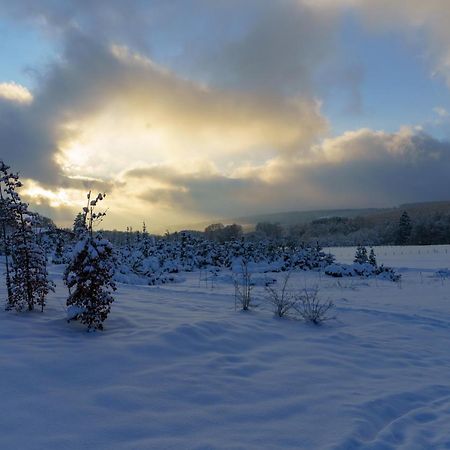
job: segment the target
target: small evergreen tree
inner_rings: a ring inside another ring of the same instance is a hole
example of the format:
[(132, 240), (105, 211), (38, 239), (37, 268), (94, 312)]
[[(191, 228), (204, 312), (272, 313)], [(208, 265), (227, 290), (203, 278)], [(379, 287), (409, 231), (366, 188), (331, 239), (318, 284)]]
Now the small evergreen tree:
[(83, 235), (84, 236), (87, 230), (86, 225), (86, 219), (87, 211), (84, 210), (87, 208), (83, 208), (83, 212), (78, 213), (74, 220), (73, 227), (73, 231), (76, 239), (80, 239)]
[(83, 208), (83, 215), (86, 221), (78, 228), (86, 230), (81, 233), (73, 251), (72, 258), (65, 271), (64, 280), (69, 289), (69, 296), (67, 302), (69, 317), (78, 319), (81, 323), (86, 324), (89, 330), (102, 330), (104, 321), (108, 317), (114, 299), (111, 293), (117, 289), (113, 280), (116, 267), (116, 258), (114, 254), (112, 244), (99, 233), (94, 234), (93, 230), (94, 224), (102, 220), (106, 213), (102, 212), (94, 212), (98, 202), (104, 198), (105, 194), (99, 194), (95, 199), (91, 200), (91, 191), (87, 196), (88, 201), (87, 207)]
[(144, 257), (144, 258), (148, 258), (150, 256), (151, 248), (151, 242), (149, 234), (147, 230), (146, 224), (147, 223), (143, 222), (142, 235), (141, 250)]
[(398, 230), (397, 233), (397, 242), (395, 242), (399, 245), (407, 245), (410, 239), (412, 230), (412, 226), (410, 218), (407, 212), (405, 211), (404, 211), (401, 216), (399, 220)]
[(371, 248), (368, 261), (373, 267), (377, 267), (378, 266), (375, 253), (373, 248)]
[(368, 259), (367, 250), (364, 246), (360, 245), (357, 248), (355, 255), (354, 262), (355, 263), (363, 264), (368, 263)]
[(65, 243), (62, 231), (58, 229), (55, 232), (56, 236), (55, 238), (56, 242), (55, 249), (52, 260), (53, 265), (54, 264), (62, 264), (65, 262), (64, 259)]
[(127, 225), (126, 232), (126, 248), (129, 254), (132, 252), (132, 227), (128, 227)]
[(46, 254), (41, 242), (33, 231), (34, 224), (39, 222), (39, 216), (29, 211), (27, 203), (22, 202), (17, 190), (22, 185), (17, 174), (10, 173), (8, 167), (0, 161), (1, 181), (4, 187), (1, 196), (2, 204), (5, 210), (11, 227), (10, 236), (6, 240), (12, 257), (11, 266), (8, 270), (7, 276), (8, 294), (8, 300), (6, 309), (15, 309), (19, 311), (24, 309), (33, 310), (37, 304), (43, 312), (45, 304), (45, 299), (49, 291), (54, 289), (53, 284), (48, 278)]
[(3, 184), (13, 176), (9, 171), (9, 167), (5, 165), (3, 161), (0, 160), (0, 211), (1, 233), (5, 265), (6, 282), (7, 292), (7, 305), (11, 304), (12, 300), (12, 292), (11, 277), (9, 255), (10, 257), (10, 249), (8, 235), (7, 231), (12, 222), (11, 212), (3, 193)]

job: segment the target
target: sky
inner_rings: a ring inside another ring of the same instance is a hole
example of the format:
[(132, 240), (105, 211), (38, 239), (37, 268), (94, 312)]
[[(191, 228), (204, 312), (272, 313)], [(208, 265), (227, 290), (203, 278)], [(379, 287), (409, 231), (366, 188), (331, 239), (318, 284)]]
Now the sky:
[(57, 0), (0, 0), (0, 158), (20, 174), (24, 184), (21, 193), (33, 208), (67, 227), (76, 213), (84, 204), (87, 190), (106, 192), (108, 214), (103, 226), (113, 229), (139, 228), (144, 220), (152, 232), (171, 231), (186, 225), (261, 213), (332, 208), (387, 207), (409, 202), (444, 200), (450, 199), (450, 3), (446, 0), (159, 0)]

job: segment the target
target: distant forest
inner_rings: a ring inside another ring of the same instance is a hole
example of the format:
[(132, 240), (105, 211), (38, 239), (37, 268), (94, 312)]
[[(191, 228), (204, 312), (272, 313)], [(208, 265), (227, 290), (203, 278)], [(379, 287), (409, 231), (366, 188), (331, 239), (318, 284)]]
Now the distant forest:
[[(164, 234), (167, 239), (177, 239), (187, 232), (192, 235), (220, 242), (225, 242), (238, 239), (255, 240), (269, 239), (282, 242), (314, 244), (318, 242), (321, 246), (392, 245), (427, 245), (450, 244), (450, 202), (429, 202), (403, 205), (397, 208), (373, 210), (360, 210), (360, 216), (356, 210), (339, 210), (304, 213), (295, 213), (300, 223), (292, 223), (294, 213), (289, 213), (290, 219), (284, 223), (273, 220), (264, 220), (251, 224), (243, 219), (243, 226), (237, 223), (228, 224), (214, 223), (206, 227), (201, 231), (188, 229), (181, 231)], [(115, 244), (121, 245), (129, 241), (139, 240), (143, 230), (129, 228), (125, 231), (104, 230), (103, 234)], [(40, 216), (42, 230), (48, 230), (51, 235), (74, 233), (69, 229), (58, 229), (50, 219)], [(278, 216), (274, 214), (260, 219), (284, 219), (287, 214)], [(338, 213), (349, 214), (349, 216), (337, 215)], [(327, 217), (327, 213), (337, 214)], [(317, 217), (310, 220), (313, 214)], [(148, 230), (151, 234), (151, 223)]]
[[(202, 231), (186, 230), (173, 233), (166, 233), (167, 239), (176, 239), (185, 232), (215, 241), (222, 242), (243, 238), (247, 240), (256, 240), (268, 239), (279, 241), (311, 244), (318, 242), (321, 246), (392, 245), (425, 245), (450, 244), (450, 211), (416, 209), (406, 209), (386, 212), (353, 217), (326, 217), (294, 225), (285, 225), (274, 222), (258, 222), (251, 230), (238, 224), (225, 225), (221, 223), (215, 223), (208, 226)], [(105, 232), (109, 239), (118, 244), (122, 243), (129, 239), (139, 238), (140, 231), (129, 229), (128, 232), (115, 231)]]

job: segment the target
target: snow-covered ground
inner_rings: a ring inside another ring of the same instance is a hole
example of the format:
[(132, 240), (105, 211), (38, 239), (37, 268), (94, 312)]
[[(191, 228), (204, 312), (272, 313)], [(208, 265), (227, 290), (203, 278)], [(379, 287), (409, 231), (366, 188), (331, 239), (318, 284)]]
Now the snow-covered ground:
[[(412, 268), (427, 271), (439, 269), (447, 267), (450, 268), (450, 245), (436, 245), (434, 246), (377, 246), (373, 247), (377, 257), (378, 262), (388, 266), (400, 268)], [(354, 258), (356, 247), (327, 247), (324, 251), (334, 254), (339, 262), (347, 263), (351, 263)]]
[[(396, 249), (400, 253), (383, 255), (376, 249), (380, 262), (406, 268), (401, 283), (361, 279), (333, 279), (314, 272), (294, 274), (292, 284), (299, 288), (319, 286), (321, 297), (335, 301), (337, 319), (319, 327), (288, 319), (276, 319), (265, 302), (263, 287), (256, 287), (253, 294), (260, 306), (252, 312), (235, 312), (232, 284), (225, 273), (213, 286), (198, 273), (184, 274), (180, 283), (156, 287), (120, 285), (104, 332), (88, 333), (77, 323), (66, 324), (64, 308), (66, 292), (61, 282), (61, 267), (51, 266), (51, 273), (57, 284), (57, 292), (51, 295), (45, 313), (0, 312), (0, 396), (2, 408), (0, 423), (0, 449), (314, 449), (450, 449), (450, 280), (433, 276), (432, 269), (450, 267), (450, 258), (444, 246)], [(348, 262), (343, 256), (348, 249), (335, 249), (339, 261)], [(1, 282), (0, 295), (5, 298), (5, 285)]]

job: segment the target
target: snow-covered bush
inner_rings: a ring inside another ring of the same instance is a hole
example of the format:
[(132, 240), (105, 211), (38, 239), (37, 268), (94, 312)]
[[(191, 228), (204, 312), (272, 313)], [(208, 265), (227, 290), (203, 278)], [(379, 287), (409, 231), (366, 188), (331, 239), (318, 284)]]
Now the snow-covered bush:
[(443, 268), (438, 270), (434, 273), (434, 277), (441, 279), (445, 279), (450, 278), (450, 270), (447, 268)]
[(378, 266), (375, 253), (373, 248), (371, 248), (368, 260), (369, 264), (370, 264), (375, 267), (377, 267)]
[(253, 284), (251, 279), (252, 275), (249, 269), (248, 260), (243, 259), (241, 263), (241, 270), (235, 274), (234, 278), (235, 294), (235, 309), (238, 303), (242, 310), (246, 311), (250, 309), (252, 305), (252, 296)]
[(324, 269), (325, 274), (330, 276), (339, 278), (344, 277), (353, 277), (357, 276), (364, 277), (374, 277), (391, 281), (396, 282), (401, 279), (401, 275), (396, 272), (393, 268), (382, 265), (375, 267), (368, 263), (364, 264), (354, 263), (355, 264), (334, 263)]
[(355, 262), (352, 264), (334, 263), (324, 268), (324, 273), (330, 276), (339, 278), (344, 277), (360, 276), (361, 277), (374, 277), (395, 282), (400, 281), (401, 277), (393, 268), (382, 265), (378, 266), (373, 248), (371, 249), (369, 257), (367, 257), (367, 251), (364, 246), (359, 246), (355, 256)]
[(113, 279), (116, 266), (116, 258), (114, 254), (112, 244), (99, 233), (93, 234), (93, 223), (100, 220), (106, 213), (95, 213), (94, 209), (98, 202), (103, 199), (104, 195), (100, 194), (92, 201), (90, 191), (88, 197), (88, 206), (83, 209), (85, 220), (84, 233), (80, 226), (79, 240), (73, 249), (72, 258), (65, 271), (64, 280), (69, 290), (69, 295), (67, 302), (69, 319), (76, 319), (88, 326), (88, 330), (103, 329), (103, 324), (109, 313), (114, 299), (111, 293), (117, 289)]
[(121, 282), (135, 284), (160, 284), (178, 280), (176, 274), (195, 271), (229, 269), (233, 271), (235, 266), (240, 264), (243, 258), (247, 261), (252, 273), (288, 272), (295, 269), (300, 270), (320, 270), (334, 262), (334, 256), (325, 253), (319, 245), (310, 246), (287, 242), (283, 239), (278, 240), (249, 238), (242, 236), (236, 239), (229, 239), (225, 241), (209, 239), (197, 232), (178, 232), (159, 237), (149, 236), (145, 226), (139, 235), (128, 230), (118, 249), (119, 259), (119, 266), (116, 275), (116, 280)]
[(337, 278), (346, 277), (350, 277), (355, 275), (351, 265), (340, 263), (334, 263), (324, 268), (324, 271), (326, 275), (331, 276)]
[(381, 265), (376, 268), (376, 274), (378, 278), (387, 280), (395, 282), (399, 282), (401, 279), (401, 274), (398, 274), (393, 268)]
[(288, 284), (291, 272), (289, 272), (284, 278), (280, 288), (279, 288), (272, 283), (270, 284), (266, 284), (265, 290), (266, 290), (268, 302), (273, 306), (274, 310), (274, 314), (279, 317), (283, 317), (287, 315), (295, 306), (298, 301), (298, 299), (293, 293), (288, 290)]
[(72, 247), (70, 244), (73, 234), (67, 230), (57, 229), (53, 231), (53, 241), (54, 243), (52, 251), (52, 263), (60, 265), (69, 263), (72, 252)]
[(357, 248), (354, 259), (354, 263), (361, 264), (365, 264), (369, 262), (367, 253), (367, 249), (364, 246), (360, 245)]
[(303, 293), (297, 298), (294, 308), (302, 319), (308, 322), (318, 325), (324, 322), (336, 318), (330, 315), (330, 311), (334, 308), (334, 304), (331, 300), (321, 301), (319, 295), (319, 290), (317, 287), (312, 289), (304, 289)]

